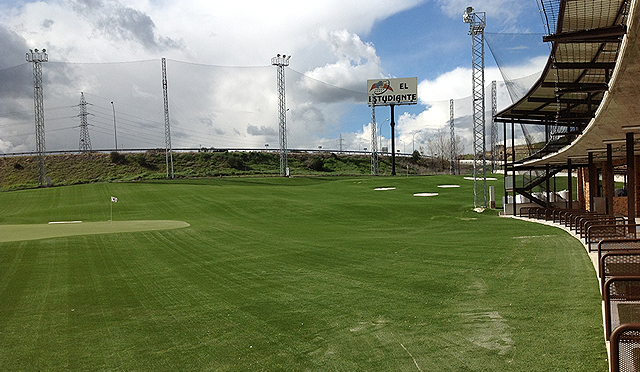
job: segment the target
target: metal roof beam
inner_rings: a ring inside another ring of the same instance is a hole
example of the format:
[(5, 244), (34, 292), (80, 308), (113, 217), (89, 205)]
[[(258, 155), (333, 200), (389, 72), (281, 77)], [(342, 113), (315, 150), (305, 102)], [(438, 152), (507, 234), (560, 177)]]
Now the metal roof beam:
[(559, 69), (597, 69), (610, 70), (615, 67), (615, 62), (560, 62), (554, 64), (554, 68)]
[(552, 82), (543, 82), (541, 86), (544, 88), (552, 88), (556, 89), (556, 95), (575, 93), (594, 93), (603, 92), (608, 90), (608, 84), (604, 83), (574, 83), (560, 82), (556, 83)]
[(494, 117), (494, 121), (504, 123), (510, 123), (528, 125), (552, 126), (567, 127), (584, 129), (586, 126), (586, 124), (578, 123), (569, 123), (562, 121), (556, 121), (555, 117), (550, 116), (542, 118), (536, 119), (538, 118), (524, 117), (513, 116), (509, 117), (503, 116), (501, 117)]
[(542, 37), (544, 42), (573, 43), (583, 43), (592, 42), (596, 43), (605, 42), (614, 42), (618, 41), (626, 34), (627, 30), (626, 25), (618, 25), (616, 26), (606, 27), (595, 29), (575, 31), (555, 34)]
[(584, 104), (599, 104), (600, 100), (595, 99), (591, 99), (591, 102), (588, 101), (587, 98), (583, 99), (574, 99), (560, 98), (560, 99), (549, 97), (530, 97), (527, 99), (529, 102), (542, 103), (554, 103), (558, 102), (566, 104), (577, 104), (575, 105)]

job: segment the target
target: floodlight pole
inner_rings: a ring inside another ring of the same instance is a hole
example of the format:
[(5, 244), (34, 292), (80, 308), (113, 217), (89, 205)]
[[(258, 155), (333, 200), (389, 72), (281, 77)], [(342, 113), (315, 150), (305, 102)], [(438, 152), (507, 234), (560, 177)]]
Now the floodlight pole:
[(113, 111), (113, 115), (114, 131), (115, 150), (116, 152), (118, 148), (117, 143), (117, 138), (116, 121), (116, 117), (115, 106), (113, 101), (111, 101), (111, 103)]
[(292, 56), (281, 55), (279, 54), (271, 59), (271, 64), (277, 67), (277, 80), (279, 104), (279, 131), (280, 153), (280, 176), (288, 176), (287, 142), (286, 131), (286, 115), (285, 84), (285, 78), (284, 67), (289, 65), (289, 60)]
[(482, 169), (483, 184), (482, 195), (482, 207), (487, 208), (486, 165), (485, 111), (484, 70), (485, 66), (484, 59), (484, 31), (486, 24), (486, 12), (473, 12), (473, 7), (468, 7), (465, 12), (463, 17), (463, 21), (470, 24), (470, 29), (469, 33), (472, 37), (472, 73), (473, 107), (474, 159), (473, 175), (474, 179), (474, 207), (478, 207), (479, 200), (478, 195), (479, 187), (477, 182), (480, 166)]
[(38, 170), (38, 186), (42, 187), (47, 185), (46, 177), (45, 150), (44, 110), (43, 99), (42, 69), (41, 62), (48, 62), (48, 55), (45, 48), (41, 52), (37, 49), (26, 52), (26, 62), (33, 62), (34, 92), (34, 101), (36, 145)]
[[(170, 125), (169, 115), (168, 96), (167, 76), (166, 67), (166, 59), (162, 57), (162, 79), (164, 102), (165, 135), (165, 147), (166, 169), (166, 175), (167, 179), (171, 178), (172, 180), (174, 177), (174, 172), (172, 150), (171, 140)], [(171, 170), (169, 173), (169, 169)]]
[(377, 130), (377, 126), (375, 114), (375, 105), (371, 105), (371, 111), (372, 109), (371, 118), (371, 175), (378, 175), (378, 157)]
[(499, 139), (498, 125), (495, 119), (497, 112), (497, 85), (496, 80), (492, 81), (491, 90), (492, 111), (491, 122), (491, 154), (492, 172), (495, 172), (498, 167), (498, 158), (496, 152), (496, 147), (498, 143)]
[(455, 175), (456, 169), (455, 165), (456, 153), (455, 133), (454, 128), (454, 100), (450, 98), (450, 119), (449, 123), (450, 127), (450, 171), (452, 175)]

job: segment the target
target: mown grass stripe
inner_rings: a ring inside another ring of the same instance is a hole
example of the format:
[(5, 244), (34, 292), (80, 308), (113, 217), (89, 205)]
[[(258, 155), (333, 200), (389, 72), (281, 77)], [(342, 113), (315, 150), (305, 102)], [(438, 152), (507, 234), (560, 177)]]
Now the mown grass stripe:
[[(606, 370), (599, 293), (593, 270), (581, 244), (559, 229), (498, 217), (494, 211), (472, 212), (472, 186), (455, 176), (415, 178), (251, 179), (225, 179), (125, 184), (98, 184), (0, 194), (0, 219), (3, 224), (45, 224), (49, 221), (74, 220), (103, 221), (108, 195), (118, 195), (118, 216), (123, 219), (188, 221), (190, 228), (77, 235), (0, 243), (0, 370), (325, 370), (348, 371), (383, 370), (416, 370), (416, 363), (425, 371), (491, 370), (495, 371)], [(413, 198), (413, 194), (443, 184), (461, 184), (460, 188), (439, 189), (438, 199)], [(397, 190), (379, 193), (372, 189), (392, 184)], [(14, 210), (7, 200), (22, 206)], [(536, 239), (515, 239), (533, 235)]]

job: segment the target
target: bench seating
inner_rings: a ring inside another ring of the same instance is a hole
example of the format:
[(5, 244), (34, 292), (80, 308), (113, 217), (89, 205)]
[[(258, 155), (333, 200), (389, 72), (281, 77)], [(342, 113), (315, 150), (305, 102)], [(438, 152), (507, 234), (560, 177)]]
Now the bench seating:
[(629, 323), (619, 326), (612, 334), (610, 340), (610, 371), (615, 372), (624, 371), (622, 372), (640, 371), (640, 323)]
[(600, 284), (603, 295), (604, 293), (604, 285), (607, 279), (616, 276), (636, 276), (640, 275), (640, 249), (634, 250), (622, 250), (605, 252), (599, 260), (599, 269), (598, 274), (600, 278)]
[(588, 246), (589, 252), (593, 252), (598, 243), (603, 240), (615, 240), (636, 239), (637, 235), (638, 225), (634, 224), (604, 224), (602, 225), (592, 225), (587, 228), (587, 234), (585, 242)]
[(604, 296), (605, 318), (605, 336), (609, 340), (612, 331), (622, 324), (629, 323), (640, 322), (640, 276), (614, 276), (605, 281), (603, 294)]

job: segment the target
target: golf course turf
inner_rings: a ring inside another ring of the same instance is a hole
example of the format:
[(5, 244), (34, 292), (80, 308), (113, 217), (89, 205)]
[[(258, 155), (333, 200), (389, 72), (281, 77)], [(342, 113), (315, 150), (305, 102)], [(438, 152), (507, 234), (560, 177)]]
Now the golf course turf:
[[(113, 207), (113, 224), (135, 225), (139, 221), (174, 221), (172, 229), (113, 230), (87, 234), (0, 241), (0, 370), (323, 371), (607, 371), (598, 285), (592, 266), (581, 244), (563, 230), (497, 216), (497, 211), (473, 212), (473, 182), (456, 176), (427, 177), (241, 178), (93, 184), (0, 193), (0, 233), (17, 225), (47, 226), (50, 221), (84, 221), (55, 228), (83, 228), (107, 224)], [(110, 206), (110, 196), (116, 196), (119, 202)], [(417, 198), (414, 194), (436, 194)]]

